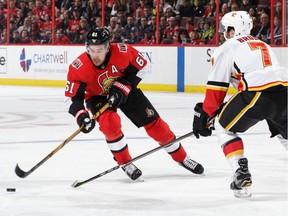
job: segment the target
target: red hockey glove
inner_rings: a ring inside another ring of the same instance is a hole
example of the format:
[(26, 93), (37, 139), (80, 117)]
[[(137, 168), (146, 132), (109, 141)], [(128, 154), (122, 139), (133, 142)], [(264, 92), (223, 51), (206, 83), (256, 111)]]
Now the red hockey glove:
[(80, 128), (83, 124), (84, 125), (83, 129), (81, 131), (84, 133), (88, 133), (93, 130), (93, 129), (95, 126), (95, 120), (90, 118), (89, 113), (85, 110), (84, 109), (79, 111), (78, 111), (75, 117), (76, 117), (77, 124), (78, 124)]
[(110, 86), (109, 95), (109, 101), (111, 98), (111, 105), (113, 108), (117, 108), (119, 107), (127, 101), (128, 97), (129, 94), (132, 88), (130, 82), (122, 78), (120, 79), (115, 81), (111, 87)]
[(211, 136), (212, 132), (212, 131), (214, 128), (214, 118), (210, 118), (204, 110), (202, 109), (203, 103), (197, 103), (194, 109), (194, 113), (193, 128), (193, 132), (196, 138), (198, 139), (200, 136), (200, 135), (205, 137), (207, 136)]

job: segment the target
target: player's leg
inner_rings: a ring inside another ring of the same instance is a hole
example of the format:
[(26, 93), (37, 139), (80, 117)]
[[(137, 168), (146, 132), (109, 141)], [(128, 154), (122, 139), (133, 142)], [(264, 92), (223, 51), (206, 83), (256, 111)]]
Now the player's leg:
[[(115, 159), (119, 165), (128, 161), (132, 159), (131, 155), (130, 155), (128, 146), (124, 135), (121, 129), (121, 120), (118, 114), (113, 109), (109, 109), (102, 113), (97, 120), (99, 127), (100, 131), (105, 135), (105, 138), (109, 148)], [(94, 97), (87, 102), (87, 106), (91, 111), (92, 113), (96, 113), (106, 102), (107, 104), (107, 99), (102, 97)], [(132, 163), (127, 165), (123, 169), (132, 180), (134, 180), (140, 177), (142, 173), (140, 169), (139, 169)]]
[[(137, 89), (130, 93), (129, 97), (126, 104), (121, 109), (126, 116), (138, 127), (144, 127), (148, 135), (156, 141), (161, 145), (164, 145), (174, 140), (175, 136), (171, 130), (166, 122), (162, 120), (158, 113), (151, 103), (143, 93), (141, 90)], [(181, 165), (190, 171), (194, 173), (201, 174), (204, 170), (203, 166), (190, 158), (183, 147), (180, 142), (178, 142), (164, 148), (167, 153), (171, 155), (172, 158)]]

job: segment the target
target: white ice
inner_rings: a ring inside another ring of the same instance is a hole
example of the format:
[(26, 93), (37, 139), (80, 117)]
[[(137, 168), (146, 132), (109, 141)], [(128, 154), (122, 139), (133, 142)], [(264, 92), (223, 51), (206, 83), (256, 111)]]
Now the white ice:
[[(116, 165), (102, 135), (96, 127), (93, 132), (86, 134), (81, 133), (30, 175), (23, 179), (16, 176), (14, 169), (17, 162), (23, 170), (27, 171), (39, 162), (58, 146), (78, 128), (73, 117), (67, 113), (64, 104), (64, 89), (58, 88), (22, 87), (0, 86), (0, 194), (0, 216), (130, 216), (187, 216), (281, 216), (288, 215), (287, 200), (288, 189), (287, 166), (287, 152), (275, 137), (271, 139), (266, 122), (261, 122), (242, 135), (245, 147), (245, 153), (248, 158), (253, 180), (252, 190), (254, 195), (248, 199), (239, 199), (235, 198), (229, 188), (232, 173), (220, 148), (217, 144), (215, 134), (207, 138), (197, 139), (191, 136), (181, 142), (191, 157), (205, 166), (205, 175), (197, 176), (185, 170), (176, 163), (162, 149), (134, 163), (143, 171), (144, 182), (132, 182), (120, 168), (98, 179), (76, 188), (70, 186), (76, 180), (85, 180), (115, 166)], [(191, 131), (192, 126), (193, 108), (196, 103), (203, 100), (203, 94), (152, 92), (145, 92), (160, 114), (178, 137)], [(144, 130), (136, 128), (121, 112), (123, 128), (133, 157), (157, 147), (157, 143), (147, 136)], [(6, 192), (6, 188), (16, 188), (16, 193)]]

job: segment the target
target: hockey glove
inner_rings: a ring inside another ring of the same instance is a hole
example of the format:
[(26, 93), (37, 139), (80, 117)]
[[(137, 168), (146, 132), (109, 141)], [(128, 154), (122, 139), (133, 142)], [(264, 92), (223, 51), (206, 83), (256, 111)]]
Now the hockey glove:
[(194, 108), (194, 113), (193, 128), (193, 132), (196, 138), (198, 139), (200, 136), (200, 135), (206, 137), (211, 135), (212, 133), (212, 129), (214, 129), (214, 118), (212, 119), (208, 116), (206, 112), (202, 109), (203, 103), (197, 103), (195, 107)]
[(129, 93), (130, 92), (132, 88), (130, 83), (126, 80), (122, 78), (120, 79), (115, 81), (111, 87), (110, 86), (109, 95), (109, 100), (111, 100), (111, 105), (113, 108), (117, 108), (119, 107), (127, 101)]
[(84, 133), (88, 133), (93, 130), (93, 129), (95, 126), (95, 120), (90, 118), (89, 113), (85, 110), (82, 110), (78, 111), (76, 115), (76, 119), (77, 123), (79, 126), (80, 128), (83, 124), (84, 125), (83, 129), (81, 131)]

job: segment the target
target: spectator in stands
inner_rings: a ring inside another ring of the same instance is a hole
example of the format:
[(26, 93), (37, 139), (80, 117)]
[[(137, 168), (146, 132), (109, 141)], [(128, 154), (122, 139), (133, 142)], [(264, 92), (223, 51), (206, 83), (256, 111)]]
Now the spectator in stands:
[(141, 21), (142, 15), (143, 13), (141, 8), (137, 8), (135, 12), (135, 17), (134, 15), (135, 20), (135, 24), (137, 27), (137, 28), (141, 25)]
[[(207, 44), (209, 41), (210, 40), (212, 39), (215, 33), (215, 29), (212, 27), (210, 22), (204, 22), (204, 30), (201, 35), (201, 39)], [(211, 36), (212, 34), (212, 38)]]
[(151, 19), (153, 15), (152, 13), (152, 9), (149, 4), (148, 4), (144, 6), (143, 15), (148, 21), (148, 25), (150, 25), (150, 22), (149, 22)]
[(203, 16), (204, 17), (215, 17), (216, 15), (216, 4), (215, 0), (210, 0), (210, 2), (206, 5), (205, 10)]
[(25, 17), (22, 10), (20, 8), (17, 12), (17, 17), (16, 15), (15, 19), (16, 24), (18, 27), (24, 24), (24, 21)]
[(116, 29), (117, 25), (117, 18), (115, 17), (111, 17), (110, 20), (108, 28), (111, 34), (112, 34), (115, 29)]
[(30, 36), (34, 43), (41, 43), (42, 38), (41, 33), (42, 33), (39, 28), (38, 25), (38, 23), (36, 22), (32, 22), (31, 25), (31, 31)]
[(256, 36), (260, 30), (261, 26), (260, 27), (258, 19), (254, 16), (252, 18), (253, 26), (250, 32), (250, 35), (254, 36), (255, 38)]
[(196, 29), (192, 31), (189, 36), (190, 36), (192, 46), (193, 45), (201, 45), (205, 44), (204, 41), (200, 38), (200, 34)]
[(229, 12), (229, 9), (227, 4), (225, 3), (223, 3), (221, 8), (221, 12), (219, 14), (219, 22), (225, 14)]
[(196, 29), (199, 33), (201, 38), (202, 33), (206, 30), (204, 30), (204, 26), (205, 22), (204, 19), (200, 18), (202, 19), (199, 19), (197, 25)]
[(24, 44), (32, 44), (33, 42), (31, 38), (30, 38), (27, 30), (25, 29), (23, 29), (20, 34), (21, 42), (19, 43)]
[(23, 31), (21, 30), (25, 30), (24, 29), (28, 31), (30, 34), (31, 30), (31, 19), (27, 17), (24, 19), (24, 24), (21, 26), (19, 26), (18, 31), (19, 33)]
[(143, 38), (144, 38), (144, 34), (146, 29), (149, 28), (148, 21), (146, 17), (142, 17), (141, 20), (141, 24), (138, 28), (139, 32), (139, 36)]
[[(275, 16), (274, 19), (274, 41), (273, 41), (275, 45), (278, 45), (282, 43), (282, 31), (281, 20), (279, 16)], [(268, 38), (268, 43), (271, 44), (271, 29), (269, 29)]]
[(15, 30), (17, 30), (19, 33), (18, 28), (15, 21), (14, 20), (10, 20), (9, 25), (9, 29), (10, 39), (12, 35)]
[(202, 17), (204, 14), (205, 9), (204, 6), (200, 0), (194, 0), (193, 5), (193, 17)]
[(71, 6), (71, 0), (60, 0), (62, 1), (61, 6), (62, 9), (63, 7), (63, 10), (69, 10), (69, 9)]
[(86, 17), (89, 24), (89, 27), (92, 27), (94, 24), (96, 20), (96, 17), (100, 17), (100, 13), (99, 9), (98, 9), (96, 4), (96, 0), (88, 0), (88, 3), (86, 7)]
[(61, 13), (61, 10), (57, 8), (55, 8), (55, 18), (54, 22), (55, 26), (56, 29), (60, 28), (60, 24), (61, 20), (63, 17)]
[(248, 12), (251, 17), (256, 17), (257, 19), (257, 11), (255, 7), (250, 7)]
[(270, 28), (270, 23), (269, 16), (267, 14), (263, 13), (262, 13), (260, 17), (260, 21), (261, 25), (259, 26), (261, 26), (259, 31), (256, 36), (256, 37), (265, 42), (268, 43), (268, 35)]
[(118, 10), (116, 15), (117, 19), (117, 24), (118, 22), (121, 26), (122, 27), (124, 28), (127, 23), (127, 18), (124, 12), (125, 11), (119, 10)]
[(51, 14), (45, 14), (44, 21), (42, 25), (40, 30), (43, 31), (48, 31), (52, 32), (52, 21), (50, 15)]
[(139, 43), (142, 39), (139, 35), (137, 27), (132, 27), (130, 31), (130, 38), (128, 39), (124, 39), (123, 41), (124, 43), (133, 44), (139, 44)]
[(16, 7), (16, 0), (10, 0), (10, 5), (9, 3), (10, 7), (9, 12), (10, 17), (13, 16), (15, 16), (16, 18), (17, 14), (18, 11), (20, 9)]
[(43, 3), (42, 0), (36, 0), (35, 2), (35, 6), (32, 11), (33, 14), (38, 15), (39, 15), (42, 20), (46, 19), (45, 18), (45, 15), (48, 14), (50, 14), (50, 12), (47, 8)]
[(31, 12), (32, 12), (35, 7), (35, 1), (33, 0), (28, 0), (28, 7)]
[(179, 44), (184, 44), (182, 45), (186, 44), (190, 44), (191, 42), (188, 32), (185, 28), (180, 28), (179, 33), (178, 40)]
[(240, 6), (240, 10), (245, 11), (247, 11), (247, 13), (252, 6), (252, 3), (251, 5), (250, 0), (242, 0)]
[[(100, 17), (96, 17), (95, 24), (97, 27), (102, 27), (102, 18)], [(89, 27), (89, 24), (88, 25)]]
[(41, 33), (42, 39), (41, 40), (41, 44), (51, 44), (52, 42), (52, 35), (50, 31), (46, 31)]
[(6, 17), (3, 13), (3, 11), (1, 8), (0, 10), (0, 23), (3, 27), (6, 26), (7, 20), (6, 21)]
[(70, 12), (67, 10), (66, 9), (63, 13), (63, 17), (62, 15), (60, 20), (59, 27), (57, 28), (62, 29), (68, 29), (69, 24), (70, 20)]
[(124, 38), (122, 38), (122, 33), (123, 33), (121, 29), (119, 24), (118, 23), (119, 27), (117, 27), (117, 29), (112, 32), (111, 43), (120, 43), (122, 42)]
[(222, 45), (226, 40), (224, 36), (224, 33), (219, 33), (219, 40), (218, 45)]
[(58, 29), (56, 32), (55, 39), (55, 44), (60, 44), (58, 45), (67, 44), (71, 44), (71, 42), (69, 38), (67, 37), (69, 36), (64, 35), (62, 29)]
[[(233, 2), (232, 2), (231, 6), (230, 11), (239, 11), (239, 6), (237, 2), (235, 1)], [(245, 1), (247, 0), (243, 0)]]
[(184, 25), (186, 30), (188, 34), (189, 35), (192, 31), (193, 29), (194, 31), (195, 27), (192, 19), (190, 18), (188, 18), (185, 23), (185, 25)]
[(138, 43), (140, 44), (151, 45), (156, 44), (155, 35), (155, 34), (154, 30), (153, 30), (149, 28), (147, 28), (144, 33), (144, 38)]
[(128, 0), (115, 0), (115, 1), (112, 7), (111, 16), (116, 16), (117, 12), (119, 11), (123, 11), (123, 12), (125, 16), (129, 16), (133, 14), (133, 12), (131, 10), (130, 6), (128, 2)]
[(66, 30), (67, 35), (70, 41), (71, 41), (76, 37), (78, 29), (79, 29), (80, 19), (81, 19), (80, 14), (80, 12), (78, 8), (73, 8), (72, 15), (71, 19), (69, 21), (68, 28)]
[[(274, 16), (278, 16), (281, 20), (282, 16), (282, 5), (281, 1), (277, 1), (275, 4), (274, 9)], [(286, 10), (287, 12), (287, 8), (286, 6)], [(287, 5), (287, 0), (286, 3)], [(287, 16), (286, 19), (287, 21)]]
[(21, 43), (21, 39), (20, 34), (18, 30), (14, 30), (12, 34), (12, 38), (10, 35), (10, 43), (16, 44), (20, 44)]
[(29, 7), (28, 8), (28, 3), (27, 5), (25, 0), (20, 0), (19, 6), (23, 13), (24, 18), (30, 10), (31, 11)]
[[(73, 13), (73, 9), (74, 11), (76, 8), (79, 13), (80, 18), (81, 16), (85, 16), (86, 14), (86, 7), (85, 9), (82, 5), (82, 0), (74, 0), (74, 5), (69, 8), (68, 10)], [(89, 0), (90, 3), (91, 0)], [(97, 0), (92, 0), (95, 1)]]
[(81, 44), (85, 41), (82, 40), (86, 38), (82, 36), (85, 35), (89, 30), (89, 28), (88, 21), (84, 18), (83, 17), (80, 21), (78, 31), (77, 29), (77, 33), (75, 39), (70, 42), (75, 43)]
[(176, 6), (176, 10), (179, 11), (180, 16), (182, 17), (186, 17), (193, 18), (193, 8), (192, 4), (190, 0), (182, 0), (180, 1), (178, 0)]
[(175, 17), (170, 17), (168, 21), (168, 26), (165, 28), (164, 33), (164, 38), (170, 40), (172, 40), (173, 45), (174, 43), (178, 43), (178, 37), (180, 28), (179, 27), (176, 23), (176, 21)]
[(165, 16), (168, 21), (170, 17), (175, 17), (176, 15), (176, 14), (172, 6), (168, 6), (164, 11), (164, 16)]
[(123, 31), (123, 36), (124, 38), (129, 40), (131, 36), (130, 32), (133, 26), (134, 27), (135, 27), (134, 18), (133, 16), (129, 16), (128, 18), (127, 16), (127, 23), (124, 28)]

